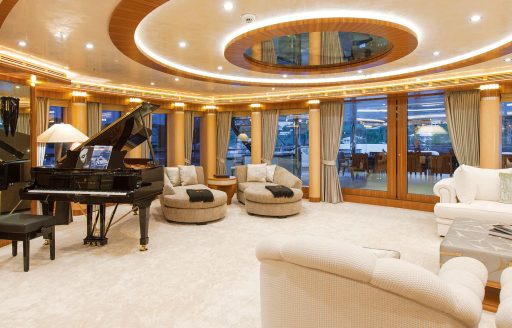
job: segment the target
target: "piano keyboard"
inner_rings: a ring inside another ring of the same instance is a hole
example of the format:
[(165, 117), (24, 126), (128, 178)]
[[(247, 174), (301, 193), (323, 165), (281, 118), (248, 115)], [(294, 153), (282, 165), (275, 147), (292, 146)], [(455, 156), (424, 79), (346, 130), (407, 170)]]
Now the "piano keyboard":
[(32, 193), (63, 194), (80, 195), (103, 196), (124, 196), (128, 195), (128, 192), (110, 191), (98, 191), (76, 190), (62, 190), (40, 189), (30, 189), (32, 190), (27, 190), (28, 193)]

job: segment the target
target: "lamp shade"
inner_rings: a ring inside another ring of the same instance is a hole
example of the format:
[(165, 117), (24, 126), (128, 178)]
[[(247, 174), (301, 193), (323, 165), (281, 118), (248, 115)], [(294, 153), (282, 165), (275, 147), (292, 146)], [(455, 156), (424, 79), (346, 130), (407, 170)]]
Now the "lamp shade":
[(73, 126), (69, 124), (60, 123), (53, 125), (37, 137), (37, 143), (66, 143), (83, 142), (88, 140), (88, 136), (87, 136)]
[(244, 133), (240, 133), (238, 136), (238, 139), (243, 142), (247, 142), (249, 140), (248, 135)]
[(447, 134), (448, 132), (442, 127), (438, 125), (423, 125), (418, 129), (416, 133), (419, 135), (428, 136), (430, 136), (442, 134)]

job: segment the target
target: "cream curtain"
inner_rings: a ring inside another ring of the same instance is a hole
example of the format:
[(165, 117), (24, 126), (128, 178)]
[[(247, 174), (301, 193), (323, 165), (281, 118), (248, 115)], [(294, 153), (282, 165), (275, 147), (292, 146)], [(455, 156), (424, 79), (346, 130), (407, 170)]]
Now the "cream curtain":
[(88, 136), (90, 137), (101, 131), (102, 123), (102, 106), (100, 103), (88, 102), (87, 105), (87, 122)]
[(264, 63), (271, 64), (276, 64), (277, 62), (277, 58), (274, 44), (272, 40), (269, 40), (261, 42), (262, 56), (262, 60)]
[(262, 136), (263, 134), (262, 143), (262, 160), (264, 163), (271, 164), (273, 157), (276, 144), (279, 115), (279, 110), (266, 110), (262, 112)]
[(343, 124), (343, 102), (339, 101), (337, 102), (329, 102), (321, 103), (320, 107), (321, 125), (321, 158), (322, 162), (321, 169), (321, 200), (325, 202), (336, 203), (343, 201), (336, 163), (341, 139), (341, 135)]
[(460, 164), (464, 164), (474, 166), (479, 166), (480, 159), (479, 156), (479, 120), (480, 94), (479, 90), (468, 90), (466, 91), (460, 91), (446, 92), (445, 97), (445, 106), (447, 122), (450, 136), (455, 155)]
[[(49, 112), (50, 102), (49, 98), (42, 98), (38, 97), (36, 100), (35, 110), (37, 111), (37, 116), (38, 120), (35, 133), (36, 133), (36, 137), (48, 129), (49, 119)], [(46, 143), (37, 143), (37, 166), (42, 166), (44, 161)]]
[(338, 32), (321, 32), (321, 64), (324, 65), (334, 64), (338, 64), (342, 62), (342, 56), (341, 45), (339, 36)]
[(18, 117), (17, 128), (17, 132), (25, 134), (30, 134), (30, 113), (20, 113)]
[(192, 149), (193, 143), (194, 121), (194, 112), (190, 111), (185, 111), (184, 114), (184, 134), (185, 132), (184, 139), (185, 143), (184, 147), (185, 151), (185, 165), (191, 165), (192, 163)]
[(229, 141), (231, 126), (232, 112), (219, 112), (217, 115), (217, 143), (216, 147), (217, 151), (216, 158), (216, 174), (226, 174), (226, 157), (229, 145)]
[[(141, 145), (141, 154), (142, 158), (151, 158), (151, 155), (147, 140)], [(149, 114), (144, 117), (144, 123), (147, 129), (149, 134), (151, 134), (152, 126), (152, 114)], [(150, 136), (149, 142), (151, 142), (151, 138)], [(152, 158), (152, 160), (156, 160), (156, 158)]]

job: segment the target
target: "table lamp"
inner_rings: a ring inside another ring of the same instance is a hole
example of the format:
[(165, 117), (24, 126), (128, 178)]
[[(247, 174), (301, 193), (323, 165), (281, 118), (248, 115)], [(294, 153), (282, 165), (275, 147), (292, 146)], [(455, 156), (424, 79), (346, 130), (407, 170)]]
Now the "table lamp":
[(37, 137), (37, 143), (55, 143), (55, 154), (56, 160), (60, 160), (62, 149), (62, 145), (65, 143), (81, 143), (89, 139), (87, 135), (86, 135), (76, 128), (69, 124), (61, 123), (53, 124), (53, 125)]

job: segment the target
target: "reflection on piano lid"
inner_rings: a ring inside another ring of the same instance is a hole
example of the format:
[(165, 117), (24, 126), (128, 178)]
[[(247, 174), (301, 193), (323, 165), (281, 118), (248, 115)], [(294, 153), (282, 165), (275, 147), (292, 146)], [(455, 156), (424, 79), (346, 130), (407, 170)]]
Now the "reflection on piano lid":
[(30, 136), (23, 133), (17, 132), (15, 136), (5, 136), (2, 132), (0, 135), (0, 190), (5, 190), (12, 184), (20, 182), (26, 182), (30, 181), (30, 163), (28, 150), (30, 146)]

